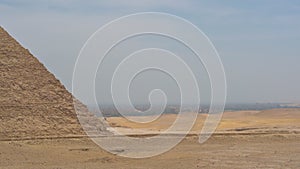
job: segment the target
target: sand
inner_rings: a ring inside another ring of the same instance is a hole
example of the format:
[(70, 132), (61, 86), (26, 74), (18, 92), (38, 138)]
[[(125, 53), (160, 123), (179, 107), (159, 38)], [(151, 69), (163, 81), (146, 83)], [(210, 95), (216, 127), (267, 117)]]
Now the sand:
[(159, 169), (172, 168), (176, 169), (189, 168), (223, 168), (227, 169), (238, 168), (295, 168), (300, 168), (300, 136), (295, 134), (283, 135), (256, 135), (214, 136), (207, 142), (203, 144), (199, 144), (196, 137), (188, 137), (177, 146), (170, 151), (161, 155), (155, 157), (143, 159), (130, 159), (116, 156), (106, 152), (97, 146), (92, 141), (85, 139), (70, 139), (40, 140), (18, 141), (12, 141), (0, 142), (0, 168), (11, 169), (21, 169), (25, 168), (32, 169), (108, 169), (147, 169), (152, 168)]
[[(216, 133), (247, 133), (251, 132), (256, 133), (294, 133), (292, 132), (300, 133), (300, 109), (272, 109), (274, 110), (256, 111), (245, 111), (225, 112), (220, 123), (217, 128)], [(158, 119), (153, 122), (144, 124), (132, 122), (124, 118), (120, 117), (111, 117), (106, 119), (112, 127), (113, 126), (117, 128), (118, 132), (131, 133), (139, 133), (147, 131), (149, 133), (156, 133), (160, 131), (163, 131), (170, 127), (175, 120), (178, 115), (172, 114), (167, 114), (162, 116)], [(205, 114), (199, 114), (193, 127), (190, 133), (194, 134), (200, 132), (203, 126), (206, 116)], [(146, 118), (144, 117), (136, 117), (139, 118)]]
[[(203, 144), (198, 144), (198, 136), (190, 135), (184, 139), (181, 143), (171, 150), (158, 156), (142, 159), (130, 159), (111, 154), (105, 151), (87, 138), (59, 139), (38, 139), (34, 140), (0, 141), (0, 168), (17, 169), (21, 168), (40, 169), (81, 169), (85, 168), (90, 169), (105, 169), (114, 168), (144, 169), (153, 168), (157, 169), (164, 168), (222, 168), (228, 169), (237, 168), (300, 168), (300, 156), (299, 109), (279, 109), (281, 110), (255, 111), (226, 112), (223, 117), (222, 121), (218, 128), (217, 133), (211, 137), (208, 141)], [(115, 117), (106, 119), (120, 128), (133, 130), (133, 123), (126, 123), (124, 119)], [(156, 126), (157, 128), (145, 129), (145, 125), (141, 126), (135, 124), (139, 129), (154, 132), (162, 129), (168, 125)], [(174, 115), (166, 115), (160, 118), (167, 124), (174, 119)], [(200, 123), (204, 120), (200, 116), (196, 121)], [(193, 129), (198, 130), (197, 125), (202, 126), (198, 123)], [(169, 137), (176, 137), (174, 136), (165, 136), (166, 142)]]

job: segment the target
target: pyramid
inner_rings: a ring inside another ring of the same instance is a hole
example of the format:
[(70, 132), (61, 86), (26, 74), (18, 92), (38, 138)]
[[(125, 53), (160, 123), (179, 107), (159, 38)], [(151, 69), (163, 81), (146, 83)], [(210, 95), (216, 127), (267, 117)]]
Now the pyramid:
[[(50, 73), (28, 50), (24, 48), (2, 28), (0, 26), (0, 140), (35, 138), (39, 138), (68, 137), (85, 135), (76, 115), (73, 104), (73, 97), (53, 74)], [(84, 105), (79, 102), (82, 111), (88, 111)], [(105, 130), (101, 125), (98, 130)]]

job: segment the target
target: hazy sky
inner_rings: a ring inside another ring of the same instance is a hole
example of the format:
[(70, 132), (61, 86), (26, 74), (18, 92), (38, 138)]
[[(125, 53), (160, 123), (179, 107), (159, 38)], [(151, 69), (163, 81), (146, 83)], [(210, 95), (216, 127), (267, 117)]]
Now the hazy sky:
[(258, 0), (200, 1), (196, 0), (192, 1), (154, 0), (147, 0), (143, 1), (137, 0), (128, 1), (114, 0), (107, 1), (93, 0), (86, 1), (72, 0), (0, 0), (0, 25), (4, 28), (35, 55), (48, 69), (56, 75), (67, 88), (71, 89), (72, 73), (76, 59), (81, 48), (90, 35), (105, 23), (127, 14), (150, 11), (170, 13), (184, 18), (190, 21), (206, 33), (217, 49), (223, 62), (227, 76), (228, 92), (228, 102), (300, 102), (300, 0)]

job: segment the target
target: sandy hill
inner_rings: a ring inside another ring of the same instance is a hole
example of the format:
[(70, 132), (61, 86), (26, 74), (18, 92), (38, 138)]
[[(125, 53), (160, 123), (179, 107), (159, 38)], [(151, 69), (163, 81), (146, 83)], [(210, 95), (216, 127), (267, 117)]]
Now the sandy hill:
[[(0, 111), (0, 140), (15, 138), (57, 137), (65, 137), (77, 135), (83, 135), (84, 133), (77, 119), (73, 104), (73, 97), (57, 79), (26, 49), (24, 48), (3, 29), (0, 26)], [(82, 110), (87, 111), (86, 107), (82, 104)], [(100, 130), (104, 130), (100, 126)]]
[(286, 108), (282, 109), (277, 109), (265, 110), (260, 112), (254, 115), (261, 118), (267, 118), (265, 117), (271, 118), (288, 119), (300, 119), (300, 109), (298, 108)]

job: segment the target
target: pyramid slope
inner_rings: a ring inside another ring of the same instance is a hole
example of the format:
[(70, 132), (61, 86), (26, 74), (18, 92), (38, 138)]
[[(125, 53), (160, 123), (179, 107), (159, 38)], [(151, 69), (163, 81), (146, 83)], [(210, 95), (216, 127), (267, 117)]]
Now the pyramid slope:
[[(24, 48), (3, 29), (0, 26), (0, 140), (15, 138), (55, 137), (65, 137), (77, 135), (85, 135), (77, 119), (73, 104), (73, 97), (57, 79), (26, 49)], [(87, 110), (85, 106), (82, 105), (83, 109)]]

